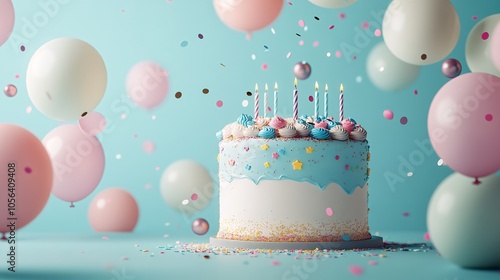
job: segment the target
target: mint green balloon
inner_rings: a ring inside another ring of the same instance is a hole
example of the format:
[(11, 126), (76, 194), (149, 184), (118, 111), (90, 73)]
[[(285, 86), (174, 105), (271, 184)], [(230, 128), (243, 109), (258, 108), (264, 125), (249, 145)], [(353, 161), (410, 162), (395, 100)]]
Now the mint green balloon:
[(465, 51), (467, 64), (472, 72), (483, 72), (498, 76), (500, 76), (500, 70), (496, 68), (491, 53), (490, 47), (492, 40), (492, 35), (495, 28), (500, 21), (500, 14), (496, 14), (487, 17), (478, 22), (471, 30), (467, 38)]
[(437, 250), (446, 259), (464, 268), (491, 268), (500, 267), (500, 176), (495, 175), (479, 178), (481, 184), (474, 184), (475, 179), (458, 173), (454, 173), (441, 182), (431, 198), (427, 214), (427, 226), (432, 241)]
[(394, 55), (382, 41), (372, 49), (367, 59), (366, 68), (368, 76), (373, 84), (378, 88), (385, 91), (395, 91), (403, 89), (415, 81), (419, 74), (419, 66), (407, 63), (401, 60)]

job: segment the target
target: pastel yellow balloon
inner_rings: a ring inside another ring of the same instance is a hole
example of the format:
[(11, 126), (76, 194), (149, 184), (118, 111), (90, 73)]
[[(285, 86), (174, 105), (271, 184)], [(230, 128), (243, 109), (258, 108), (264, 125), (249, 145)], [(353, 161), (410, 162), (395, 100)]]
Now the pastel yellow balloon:
[(356, 0), (308, 0), (312, 3), (320, 7), (325, 8), (342, 8), (353, 4), (358, 1)]
[(458, 15), (452, 3), (448, 0), (394, 0), (388, 7), (385, 13), (382, 25), (382, 32), (386, 45), (395, 56), (408, 63), (418, 65), (425, 65), (432, 64), (441, 60), (447, 56), (453, 50), (457, 43), (460, 33), (460, 24)]
[(107, 83), (107, 73), (105, 64), (101, 56), (93, 46), (81, 40), (72, 38), (59, 38), (50, 41), (41, 46), (33, 55), (29, 63), (26, 76), (27, 91), (31, 100), (37, 109), (45, 115), (51, 118), (62, 121), (71, 121), (79, 119), (83, 113), (92, 111), (99, 103), (103, 97)]

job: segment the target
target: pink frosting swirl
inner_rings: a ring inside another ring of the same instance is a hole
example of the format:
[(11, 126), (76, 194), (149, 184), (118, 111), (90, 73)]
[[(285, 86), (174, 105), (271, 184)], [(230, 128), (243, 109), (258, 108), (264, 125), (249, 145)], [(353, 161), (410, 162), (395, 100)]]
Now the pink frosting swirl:
[(355, 127), (355, 123), (351, 122), (349, 119), (345, 119), (341, 121), (343, 127), (348, 133), (352, 132), (352, 131), (354, 128)]
[(322, 128), (327, 129), (328, 127), (328, 123), (324, 121), (322, 121), (318, 123), (315, 123), (314, 127), (317, 128)]
[(269, 123), (269, 127), (270, 126), (275, 129), (281, 129), (285, 127), (286, 127), (287, 123), (288, 122), (284, 119), (276, 115), (276, 116), (273, 117)]

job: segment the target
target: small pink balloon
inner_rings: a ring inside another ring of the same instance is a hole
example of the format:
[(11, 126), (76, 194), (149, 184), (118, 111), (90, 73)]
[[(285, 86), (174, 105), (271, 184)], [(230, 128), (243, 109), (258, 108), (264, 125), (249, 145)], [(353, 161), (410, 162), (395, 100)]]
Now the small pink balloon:
[(294, 76), (299, 79), (304, 80), (308, 78), (311, 74), (312, 71), (311, 68), (310, 64), (304, 61), (303, 61), (295, 64), (293, 70)]
[(431, 142), (437, 154), (453, 170), (469, 177), (483, 177), (491, 174), (500, 169), (500, 146), (497, 141), (500, 137), (500, 119), (485, 120), (485, 115), (500, 116), (500, 78), (490, 74), (478, 72), (474, 72), (461, 75), (447, 82), (436, 94), (430, 106), (428, 117), (428, 131)]
[(4, 87), (4, 94), (9, 97), (14, 97), (17, 93), (17, 87), (15, 85), (9, 84)]
[(394, 118), (394, 114), (393, 111), (389, 110), (384, 110), (383, 113), (384, 118), (389, 119), (387, 120), (392, 120)]
[(94, 136), (100, 133), (105, 129), (106, 125), (106, 120), (102, 114), (92, 111), (94, 112), (87, 113), (86, 115), (81, 117), (78, 121), (79, 126), (80, 128), (83, 132)]
[(4, 44), (10, 36), (12, 32), (14, 25), (15, 19), (15, 15), (13, 5), (11, 0), (0, 0), (0, 46)]
[(207, 233), (209, 229), (209, 225), (207, 221), (206, 220), (202, 218), (197, 218), (199, 219), (195, 219), (192, 224), (192, 229), (195, 234), (199, 235), (203, 235)]
[(242, 31), (247, 33), (247, 38), (250, 39), (250, 34), (267, 26), (273, 22), (279, 15), (282, 9), (284, 1), (282, 0), (263, 0), (241, 1), (214, 0), (213, 3), (217, 14), (220, 20), (229, 27), (235, 30)]
[[(10, 124), (0, 123), (0, 199), (0, 233), (11, 232), (9, 225), (12, 220), (7, 219), (15, 216), (15, 230), (20, 229), (35, 219), (45, 206), (50, 196), (53, 180), (53, 171), (50, 158), (45, 148), (37, 137), (27, 130), (18, 126)], [(8, 198), (15, 198), (15, 206), (9, 205)], [(14, 193), (15, 197), (11, 197)]]
[(101, 144), (96, 137), (83, 132), (77, 124), (69, 124), (59, 126), (52, 130), (44, 137), (43, 142), (50, 156), (54, 170), (54, 181), (51, 193), (60, 199), (71, 203), (82, 200), (92, 193), (99, 183), (102, 177), (104, 171), (105, 161), (104, 152)]
[(492, 33), (492, 35), (490, 39), (490, 51), (492, 60), (496, 68), (500, 71), (500, 22), (499, 22), (494, 29)]
[(151, 109), (160, 105), (167, 96), (169, 85), (166, 71), (159, 65), (153, 62), (147, 61), (143, 62), (139, 62), (130, 69), (126, 78), (126, 88), (128, 96), (133, 102), (139, 106), (147, 109)]
[(88, 216), (91, 227), (97, 232), (129, 232), (133, 231), (138, 221), (139, 213), (138, 204), (132, 195), (127, 191), (120, 188), (109, 188), (99, 193), (91, 202), (89, 206)]

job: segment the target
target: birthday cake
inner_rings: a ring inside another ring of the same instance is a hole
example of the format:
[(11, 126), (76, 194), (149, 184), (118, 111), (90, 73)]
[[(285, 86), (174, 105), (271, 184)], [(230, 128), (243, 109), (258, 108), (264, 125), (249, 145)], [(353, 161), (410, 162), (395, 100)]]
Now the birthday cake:
[(339, 122), (330, 117), (311, 117), (305, 116), (285, 119), (277, 115), (273, 117), (253, 117), (243, 113), (236, 121), (227, 125), (217, 133), (219, 141), (220, 217), (217, 239), (262, 242), (341, 242), (371, 239), (368, 224), (368, 179), (370, 172), (368, 165), (370, 156), (366, 130), (353, 119), (344, 119)]

